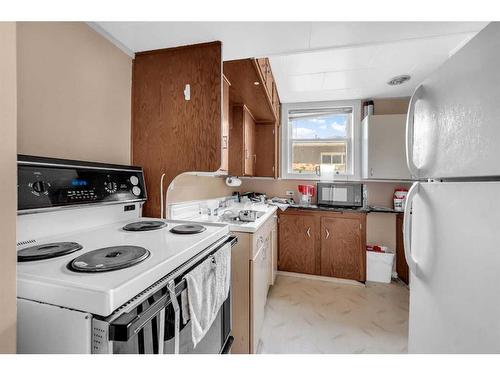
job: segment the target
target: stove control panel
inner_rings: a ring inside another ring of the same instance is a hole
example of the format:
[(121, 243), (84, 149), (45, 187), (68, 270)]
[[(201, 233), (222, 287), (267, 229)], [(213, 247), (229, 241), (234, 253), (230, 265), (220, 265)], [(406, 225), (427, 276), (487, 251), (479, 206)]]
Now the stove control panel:
[(147, 198), (142, 168), (138, 167), (86, 162), (18, 155), (18, 211), (24, 211), (48, 209), (73, 205), (92, 204), (102, 204), (143, 201)]

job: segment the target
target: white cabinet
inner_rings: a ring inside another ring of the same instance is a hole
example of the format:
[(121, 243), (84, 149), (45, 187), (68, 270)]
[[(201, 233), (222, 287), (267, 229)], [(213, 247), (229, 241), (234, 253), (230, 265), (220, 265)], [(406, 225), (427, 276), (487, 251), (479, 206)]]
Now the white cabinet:
[(254, 258), (251, 262), (251, 307), (252, 311), (251, 316), (251, 353), (257, 353), (259, 343), (264, 319), (265, 307), (269, 285), (269, 236), (263, 240)]
[(411, 176), (406, 163), (405, 137), (406, 125), (406, 115), (371, 115), (366, 117), (362, 123), (362, 179), (387, 180), (411, 180)]
[(269, 281), (270, 285), (274, 285), (276, 279), (277, 273), (278, 243), (277, 220), (277, 215), (273, 215), (272, 227), (269, 238), (270, 242), (269, 251), (270, 255), (269, 264), (270, 262), (269, 269)]

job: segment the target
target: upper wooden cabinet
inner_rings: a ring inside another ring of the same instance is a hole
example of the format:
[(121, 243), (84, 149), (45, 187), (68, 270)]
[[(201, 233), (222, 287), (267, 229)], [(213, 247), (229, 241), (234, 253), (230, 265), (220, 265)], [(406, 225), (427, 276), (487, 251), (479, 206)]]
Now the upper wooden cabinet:
[(222, 108), (222, 128), (221, 157), (221, 163), (220, 172), (227, 174), (229, 170), (229, 135), (230, 129), (229, 120), (230, 114), (229, 91), (230, 83), (225, 76), (223, 79)]
[(391, 115), (370, 115), (365, 118), (362, 123), (362, 178), (367, 179), (407, 180), (411, 180), (411, 176), (406, 163), (405, 134), (406, 115), (402, 114), (393, 114)]
[(256, 155), (255, 152), (255, 128), (256, 130), (255, 120), (249, 110), (245, 105), (232, 105), (232, 117), (230, 123), (230, 132), (229, 136), (230, 142), (229, 174), (240, 176), (253, 176), (255, 172)]
[[(272, 177), (279, 178), (279, 134), (280, 108), (279, 96), (268, 58), (260, 59), (247, 59), (228, 61), (224, 62), (224, 74), (231, 83), (229, 94), (229, 99), (233, 109), (238, 112), (232, 114), (234, 122), (233, 128), (238, 130), (230, 132), (229, 161), (229, 173), (241, 176)], [(244, 130), (243, 121), (244, 117), (239, 114), (243, 105), (254, 121), (253, 138), (251, 129), (247, 129), (247, 133), (239, 130)], [(253, 155), (253, 165), (251, 161), (249, 155)], [(239, 166), (243, 163), (243, 167)]]
[(230, 102), (236, 104), (245, 104), (254, 117), (256, 122), (261, 122), (274, 123), (276, 119), (271, 97), (268, 93), (267, 87), (259, 66), (256, 59), (252, 58), (248, 59), (225, 61), (223, 65), (224, 74), (231, 83), (230, 92)]
[(137, 53), (133, 63), (132, 92), (132, 163), (143, 167), (147, 186), (148, 200), (144, 208), (144, 216), (160, 217), (160, 183), (162, 175), (165, 174), (163, 188), (165, 192), (173, 179), (179, 174), (190, 171), (214, 172), (221, 168), (222, 108), (222, 58), (220, 41), (195, 45)]

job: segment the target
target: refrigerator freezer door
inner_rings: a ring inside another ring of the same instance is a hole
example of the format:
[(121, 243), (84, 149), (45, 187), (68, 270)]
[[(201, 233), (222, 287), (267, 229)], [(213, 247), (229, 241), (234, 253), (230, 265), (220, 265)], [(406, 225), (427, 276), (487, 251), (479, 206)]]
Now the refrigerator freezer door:
[(410, 279), (409, 353), (500, 353), (500, 182), (477, 182), (449, 183), (422, 183), (413, 199), (411, 226), (411, 254), (418, 264), (418, 274), (411, 273)]
[[(407, 136), (414, 134), (409, 149), (413, 144), (412, 159), (417, 169), (415, 176), (422, 179), (433, 178), (500, 176), (500, 149), (498, 145), (500, 134), (500, 23), (495, 22), (490, 24), (423, 82), (422, 89), (418, 91), (412, 103), (409, 114), (414, 110), (413, 132), (407, 130)], [(409, 120), (407, 126), (412, 125)]]

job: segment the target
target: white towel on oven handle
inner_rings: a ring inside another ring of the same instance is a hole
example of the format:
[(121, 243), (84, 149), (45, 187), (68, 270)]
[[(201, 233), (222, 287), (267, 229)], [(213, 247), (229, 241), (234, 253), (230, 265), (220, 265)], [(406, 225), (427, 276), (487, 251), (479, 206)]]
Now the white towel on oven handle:
[(183, 320), (185, 325), (191, 318), (192, 332), (192, 340), (195, 347), (203, 338), (210, 328), (216, 317), (222, 305), (228, 296), (230, 287), (231, 261), (231, 244), (226, 244), (219, 250), (186, 275), (184, 277), (187, 283), (187, 290), (181, 294), (181, 299)]

